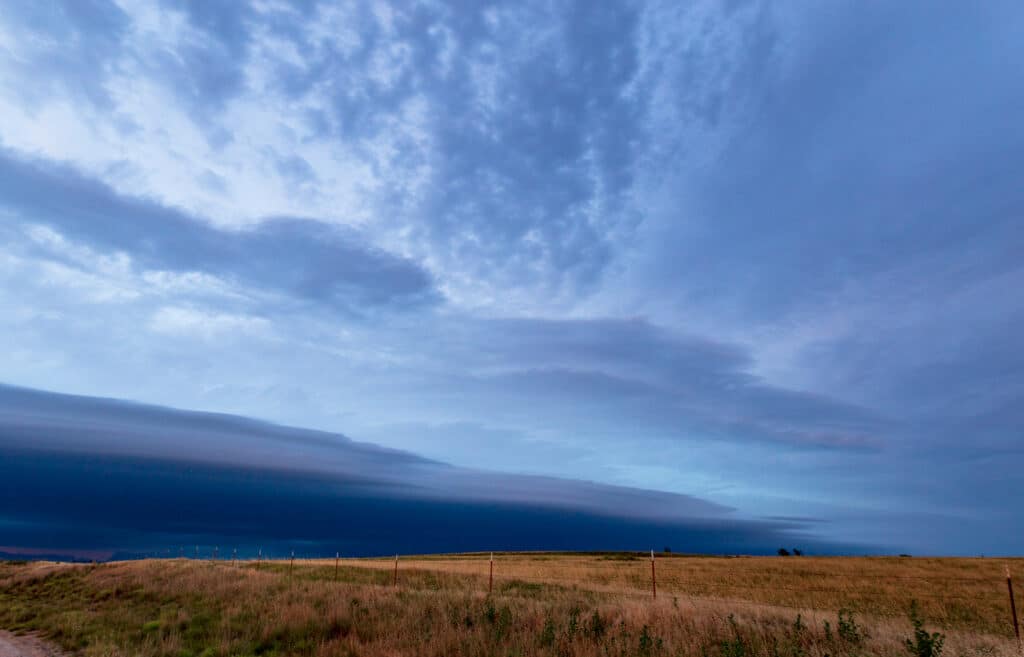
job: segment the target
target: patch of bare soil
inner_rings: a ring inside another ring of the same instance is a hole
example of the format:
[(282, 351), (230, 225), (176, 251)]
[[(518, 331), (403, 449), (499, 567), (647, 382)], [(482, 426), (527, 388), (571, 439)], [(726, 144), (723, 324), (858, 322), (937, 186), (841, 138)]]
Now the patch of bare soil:
[(0, 630), (0, 657), (65, 657), (65, 653), (34, 635), (15, 635), (9, 632)]

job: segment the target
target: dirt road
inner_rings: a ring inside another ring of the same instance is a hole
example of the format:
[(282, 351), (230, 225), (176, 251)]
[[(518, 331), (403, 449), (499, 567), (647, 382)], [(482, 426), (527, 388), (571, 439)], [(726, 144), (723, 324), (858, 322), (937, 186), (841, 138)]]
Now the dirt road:
[(63, 653), (39, 638), (28, 635), (17, 636), (8, 632), (0, 630), (0, 657), (65, 657)]

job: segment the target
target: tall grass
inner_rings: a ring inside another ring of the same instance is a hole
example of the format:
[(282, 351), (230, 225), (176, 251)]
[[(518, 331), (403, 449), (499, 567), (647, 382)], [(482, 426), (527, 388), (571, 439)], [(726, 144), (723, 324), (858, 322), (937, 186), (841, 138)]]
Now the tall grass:
[[(392, 561), (345, 560), (335, 582), (333, 561), (297, 561), (291, 577), (287, 563), (229, 564), (178, 560), (127, 562), (90, 566), (55, 564), (0, 565), (0, 628), (40, 631), (64, 647), (88, 657), (128, 655), (190, 657), (245, 655), (387, 656), (404, 655), (699, 656), (780, 656), (907, 655), (906, 639), (915, 635), (906, 608), (888, 615), (895, 602), (856, 609), (840, 603), (868, 592), (905, 596), (894, 577), (902, 571), (932, 578), (976, 577), (994, 564), (944, 560), (902, 564), (882, 560), (808, 559), (798, 565), (776, 559), (659, 559), (659, 599), (651, 600), (646, 590), (647, 562), (582, 556), (498, 556), (493, 595), (486, 595), (486, 560), (478, 557), (409, 559), (400, 564), (399, 587), (391, 586)], [(988, 593), (978, 596), (981, 612), (940, 618), (919, 607), (928, 629), (945, 632), (945, 655), (1012, 655), (1016, 648), (1002, 622), (983, 618)], [(813, 574), (821, 569), (845, 575), (832, 597), (824, 598), (822, 579)], [(938, 584), (934, 594), (965, 592)], [(710, 595), (714, 586), (727, 588), (731, 596)], [(794, 593), (801, 585), (809, 590), (802, 604)], [(760, 589), (748, 585), (752, 577), (766, 585)], [(992, 611), (1006, 618), (1005, 607)]]

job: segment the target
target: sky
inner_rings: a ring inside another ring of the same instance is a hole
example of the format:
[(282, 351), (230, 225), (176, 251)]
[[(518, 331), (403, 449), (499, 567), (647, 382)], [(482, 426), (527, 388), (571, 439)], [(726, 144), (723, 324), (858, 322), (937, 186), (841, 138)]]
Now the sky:
[[(677, 551), (759, 552), (799, 543), (827, 553), (1020, 554), (1024, 452), (1024, 77), (1024, 8), (1019, 3), (839, 2), (418, 2), (13, 0), (0, 13), (0, 463), (0, 549), (142, 551), (214, 539), (370, 553), (451, 549), (672, 547)], [(380, 514), (448, 530), (391, 535)], [(212, 495), (223, 502), (208, 514), (180, 515)], [(245, 499), (261, 500), (259, 515), (230, 516)]]

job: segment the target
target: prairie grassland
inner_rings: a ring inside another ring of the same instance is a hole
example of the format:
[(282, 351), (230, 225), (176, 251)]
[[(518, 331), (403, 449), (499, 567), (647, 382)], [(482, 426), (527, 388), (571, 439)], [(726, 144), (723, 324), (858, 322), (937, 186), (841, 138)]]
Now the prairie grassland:
[(406, 655), (699, 656), (774, 656), (907, 655), (904, 641), (914, 635), (907, 613), (911, 600), (917, 599), (929, 630), (945, 633), (944, 656), (1016, 655), (1001, 561), (974, 559), (736, 558), (675, 557), (658, 559), (658, 599), (650, 599), (650, 560), (626, 555), (496, 554), (494, 592), (488, 596), (486, 555), (406, 558), (400, 562), (397, 588), (392, 585), (394, 560), (342, 560), (335, 576), (334, 560), (283, 562), (239, 563), (160, 560), (90, 565), (50, 564), (0, 565), (0, 628), (38, 632), (85, 657), (129, 655), (191, 657), (242, 655), (390, 656)]
[[(875, 616), (905, 618), (911, 603), (916, 600), (924, 616), (946, 628), (958, 628), (1009, 636), (1012, 632), (1004, 570), (1007, 565), (1024, 575), (1024, 559), (856, 557), (696, 557), (658, 554), (656, 572), (659, 595), (678, 598), (679, 604), (690, 604), (691, 598), (762, 604), (800, 609), (835, 611), (846, 609)], [(650, 558), (635, 554), (577, 555), (515, 553), (495, 556), (495, 579), (580, 587), (590, 591), (646, 597), (651, 595)], [(402, 558), (400, 568), (487, 577), (487, 554)], [(394, 565), (391, 559), (341, 560), (342, 564), (390, 570)], [(334, 564), (326, 559), (317, 563), (323, 566)]]

